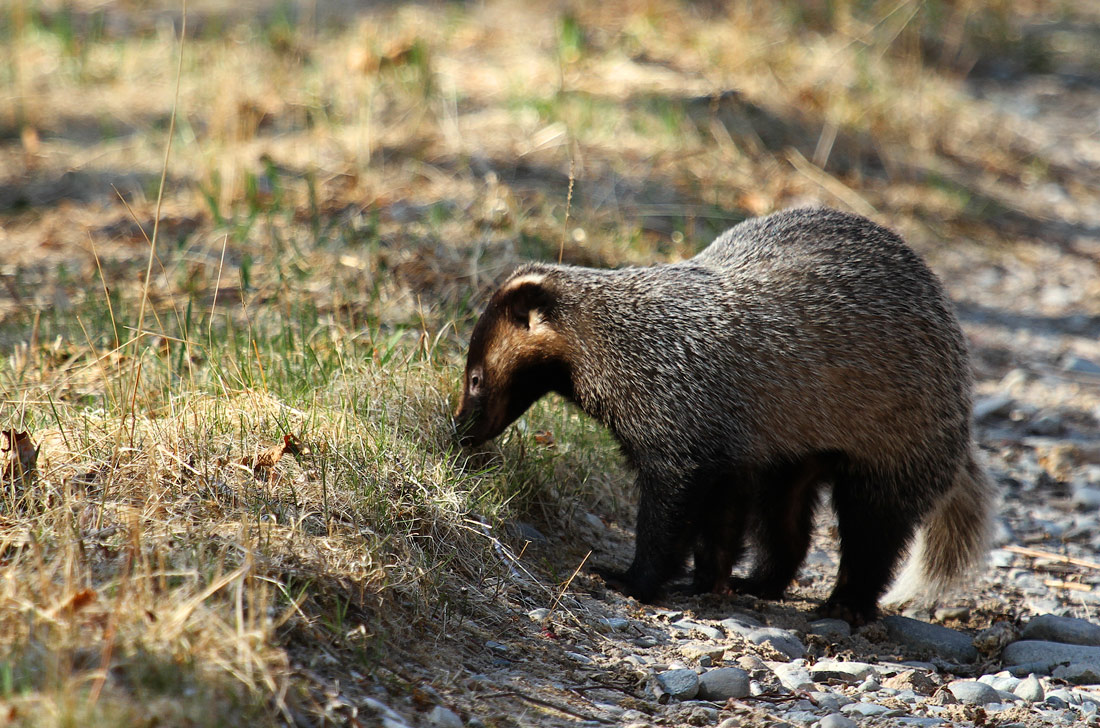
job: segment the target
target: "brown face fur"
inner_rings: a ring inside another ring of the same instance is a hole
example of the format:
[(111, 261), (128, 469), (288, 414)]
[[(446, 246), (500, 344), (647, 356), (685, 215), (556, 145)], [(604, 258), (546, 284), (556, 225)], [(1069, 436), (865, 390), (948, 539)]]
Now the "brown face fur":
[(552, 389), (568, 395), (567, 345), (553, 323), (554, 297), (542, 274), (522, 274), (513, 278), (494, 294), (474, 329), (470, 343), (461, 402), (455, 416), (461, 443), (466, 446), (477, 445), (498, 435), (536, 401)]

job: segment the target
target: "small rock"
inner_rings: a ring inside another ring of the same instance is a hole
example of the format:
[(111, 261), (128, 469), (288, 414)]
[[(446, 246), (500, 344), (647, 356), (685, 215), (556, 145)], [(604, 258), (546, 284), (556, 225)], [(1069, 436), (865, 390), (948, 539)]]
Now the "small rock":
[(993, 549), (990, 553), (989, 557), (991, 565), (997, 568), (1013, 568), (1017, 556), (1013, 553), (1004, 549)]
[(506, 525), (506, 530), (512, 537), (521, 542), (529, 542), (537, 546), (543, 545), (549, 542), (547, 537), (540, 532), (537, 528), (530, 524), (522, 521), (514, 521)]
[(1060, 666), (1054, 669), (1051, 676), (1073, 684), (1082, 685), (1091, 685), (1100, 684), (1100, 664), (1094, 663), (1071, 663), (1068, 665)]
[(1081, 485), (1074, 488), (1071, 497), (1072, 503), (1079, 508), (1084, 509), (1097, 509), (1100, 505), (1100, 488), (1085, 485)]
[(660, 687), (667, 695), (680, 700), (688, 700), (693, 698), (697, 695), (700, 683), (699, 676), (693, 669), (676, 669), (661, 673), (656, 677)]
[(1081, 619), (1059, 616), (1051, 614), (1044, 614), (1031, 619), (1020, 634), (1023, 640), (1039, 640), (1077, 645), (1100, 646), (1100, 626)]
[(798, 725), (809, 726), (819, 721), (817, 714), (811, 711), (797, 710), (788, 712), (784, 715), (784, 719), (788, 722)]
[(1063, 367), (1064, 370), (1071, 372), (1100, 376), (1100, 364), (1087, 359), (1082, 358), (1075, 355), (1071, 355), (1064, 360)]
[(874, 675), (870, 675), (857, 687), (857, 691), (863, 693), (874, 692), (878, 690), (882, 687), (876, 679)]
[(721, 660), (726, 650), (725, 646), (699, 642), (695, 642), (678, 646), (678, 650), (685, 659), (699, 661), (706, 658), (712, 661)]
[(1100, 664), (1100, 647), (1066, 644), (1057, 642), (1030, 640), (1021, 640), (1010, 644), (1003, 650), (1002, 659), (1006, 665), (1024, 665), (1033, 663), (1044, 666), (1039, 671), (1046, 672), (1058, 665), (1071, 663)]
[(539, 623), (543, 622), (551, 615), (551, 610), (547, 608), (537, 608), (528, 612), (527, 615), (531, 621)]
[(566, 651), (565, 654), (567, 656), (571, 659), (582, 664), (593, 664), (594, 661), (589, 657), (583, 654), (575, 652)]
[(787, 630), (765, 627), (756, 629), (744, 635), (747, 640), (758, 645), (768, 645), (790, 659), (799, 659), (805, 655), (805, 647), (800, 640)]
[(891, 640), (908, 647), (928, 652), (940, 657), (958, 662), (967, 663), (975, 661), (978, 657), (978, 653), (974, 646), (970, 637), (963, 633), (944, 627), (901, 616), (886, 616), (882, 621)]
[(592, 513), (584, 513), (582, 517), (582, 522), (595, 532), (599, 534), (607, 531), (607, 526), (600, 517)]
[(640, 648), (651, 648), (657, 645), (657, 640), (651, 636), (643, 636), (634, 640), (634, 645)]
[(629, 627), (630, 623), (628, 619), (617, 617), (612, 617), (608, 618), (602, 618), (597, 621), (597, 624), (601, 631), (624, 631)]
[(749, 675), (744, 670), (734, 667), (724, 667), (706, 671), (699, 679), (698, 696), (704, 700), (723, 701), (732, 698), (742, 698), (749, 695)]
[(819, 728), (857, 728), (857, 724), (854, 721), (840, 713), (832, 713), (820, 719)]
[[(811, 700), (824, 710), (839, 711), (842, 705), (838, 697), (832, 693), (817, 691), (813, 691), (809, 693)], [(852, 702), (849, 698), (845, 703)]]
[(720, 629), (688, 620), (681, 620), (671, 623), (671, 627), (679, 631), (689, 634), (694, 633), (698, 633), (712, 640), (719, 640), (724, 638), (724, 633)]
[(1019, 678), (1007, 674), (1003, 675), (992, 676), (992, 680), (986, 681), (984, 678), (980, 680), (1000, 691), (1013, 693), (1021, 681)]
[(1013, 692), (1022, 699), (1028, 702), (1042, 702), (1045, 697), (1044, 690), (1041, 683), (1033, 672), (1018, 684)]
[(886, 687), (899, 690), (911, 690), (918, 695), (929, 696), (933, 694), (938, 686), (936, 682), (932, 680), (926, 672), (917, 670), (906, 670), (885, 680), (882, 684)]
[(770, 667), (780, 681), (783, 686), (792, 691), (814, 688), (814, 681), (805, 665), (805, 660), (796, 660), (789, 663), (773, 663)]
[(1010, 395), (1002, 393), (978, 399), (973, 406), (973, 416), (976, 421), (981, 421), (993, 417), (1006, 417), (1011, 411), (1015, 404), (1015, 399)]
[(964, 704), (983, 705), (1000, 702), (1001, 698), (997, 691), (990, 686), (976, 680), (958, 680), (949, 684), (948, 688), (954, 697)]
[(744, 635), (754, 630), (765, 626), (757, 620), (746, 615), (736, 614), (722, 620), (718, 624), (722, 626), (727, 632), (734, 634)]
[(822, 636), (831, 640), (837, 640), (849, 637), (851, 633), (851, 627), (846, 621), (838, 619), (821, 619), (810, 623), (810, 633)]
[(751, 653), (747, 653), (737, 657), (737, 662), (740, 667), (750, 673), (755, 673), (761, 671), (769, 671), (767, 665), (756, 655)]
[(889, 707), (869, 702), (856, 702), (844, 706), (841, 710), (848, 715), (858, 715), (862, 717), (868, 717), (893, 714), (898, 716), (903, 712)]
[(825, 659), (817, 662), (809, 669), (809, 673), (815, 682), (822, 682), (828, 680), (836, 680), (849, 683), (856, 683), (860, 682), (875, 672), (874, 666), (863, 662), (845, 662), (829, 659)]
[(462, 720), (456, 713), (441, 705), (437, 705), (429, 713), (426, 718), (428, 725), (438, 728), (463, 728), (464, 724)]

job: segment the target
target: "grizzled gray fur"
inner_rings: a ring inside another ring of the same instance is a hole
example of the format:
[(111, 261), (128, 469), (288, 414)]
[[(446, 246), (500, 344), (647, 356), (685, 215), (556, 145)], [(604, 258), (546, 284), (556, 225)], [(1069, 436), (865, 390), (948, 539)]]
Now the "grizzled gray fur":
[[(543, 394), (556, 390), (612, 430), (636, 473), (640, 497), (634, 563), (623, 573), (607, 574), (610, 583), (643, 600), (653, 599), (694, 548), (696, 591), (746, 591), (773, 598), (781, 595), (805, 557), (820, 487), (829, 485), (839, 524), (841, 559), (836, 585), (824, 611), (859, 623), (875, 617), (878, 603), (907, 547), (913, 551), (899, 597), (944, 589), (982, 555), (988, 526), (990, 487), (974, 456), (970, 430), (971, 377), (966, 345), (951, 306), (934, 274), (894, 233), (862, 217), (822, 208), (803, 208), (746, 221), (723, 234), (695, 258), (675, 264), (607, 270), (543, 264), (523, 265), (495, 293), (473, 332), (458, 420), (468, 445), (496, 436)], [(754, 545), (755, 564), (749, 578), (729, 579), (746, 543)]]

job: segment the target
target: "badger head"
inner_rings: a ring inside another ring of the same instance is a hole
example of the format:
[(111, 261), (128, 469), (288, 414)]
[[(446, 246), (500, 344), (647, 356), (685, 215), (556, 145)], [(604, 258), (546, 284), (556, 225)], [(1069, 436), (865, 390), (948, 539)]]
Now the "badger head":
[(541, 397), (552, 390), (569, 396), (568, 347), (560, 329), (560, 299), (546, 273), (522, 271), (515, 274), (493, 295), (473, 331), (470, 342), (461, 401), (455, 416), (460, 442), (466, 446), (477, 445), (497, 436)]

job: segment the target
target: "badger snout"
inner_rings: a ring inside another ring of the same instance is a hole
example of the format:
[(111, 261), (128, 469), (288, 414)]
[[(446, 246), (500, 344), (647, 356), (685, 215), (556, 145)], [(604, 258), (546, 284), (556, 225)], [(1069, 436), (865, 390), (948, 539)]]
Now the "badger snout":
[(455, 435), (460, 446), (467, 448), (479, 445), (489, 438), (485, 433), (484, 410), (480, 401), (476, 401), (468, 396), (464, 395), (460, 404), (454, 415)]

